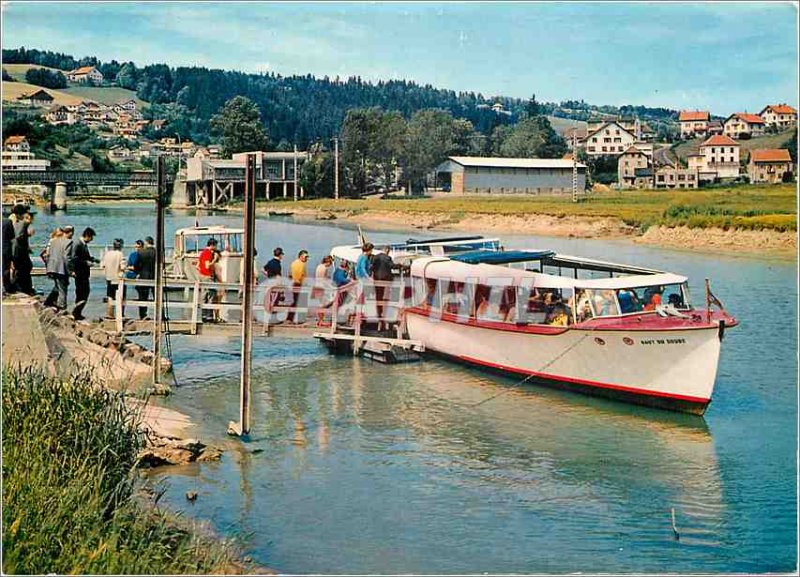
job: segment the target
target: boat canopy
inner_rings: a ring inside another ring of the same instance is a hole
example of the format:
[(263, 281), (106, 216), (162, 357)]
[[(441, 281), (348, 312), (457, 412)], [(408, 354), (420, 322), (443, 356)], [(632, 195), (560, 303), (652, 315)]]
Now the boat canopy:
[(649, 286), (679, 284), (686, 282), (686, 277), (670, 273), (647, 274), (597, 279), (578, 279), (506, 267), (488, 263), (472, 264), (458, 261), (454, 258), (428, 257), (415, 260), (411, 266), (411, 275), (431, 279), (445, 279), (458, 282), (482, 284), (492, 286), (519, 286), (549, 288), (579, 288), (602, 289), (636, 288)]
[(551, 251), (515, 250), (505, 251), (476, 250), (452, 256), (451, 259), (469, 264), (505, 264), (538, 260), (542, 258), (554, 256), (555, 252)]
[(208, 227), (191, 227), (179, 229), (174, 234), (184, 236), (210, 236), (219, 235), (244, 234), (244, 229), (238, 229), (228, 228), (224, 226), (210, 226)]

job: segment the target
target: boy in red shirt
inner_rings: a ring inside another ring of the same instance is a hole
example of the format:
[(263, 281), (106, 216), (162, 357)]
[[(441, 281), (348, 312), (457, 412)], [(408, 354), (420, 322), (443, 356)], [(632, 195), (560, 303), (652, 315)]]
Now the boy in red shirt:
[[(201, 251), (198, 261), (198, 271), (201, 282), (213, 282), (216, 280), (215, 269), (215, 265), (219, 260), (219, 253), (217, 250), (217, 240), (212, 238), (208, 240), (206, 248)], [(217, 302), (217, 290), (210, 288), (204, 293), (203, 300), (206, 303), (213, 303)], [(203, 310), (203, 321), (210, 320), (219, 321), (219, 310), (214, 310), (210, 318), (205, 310)]]

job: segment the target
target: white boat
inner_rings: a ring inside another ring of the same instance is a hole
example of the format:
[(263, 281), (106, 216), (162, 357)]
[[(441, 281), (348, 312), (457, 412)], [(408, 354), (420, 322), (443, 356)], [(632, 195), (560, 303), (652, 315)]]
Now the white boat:
[[(414, 259), (425, 256), (443, 256), (478, 250), (486, 250), (495, 251), (500, 249), (500, 240), (496, 238), (487, 238), (480, 235), (473, 235), (469, 236), (445, 237), (425, 240), (409, 239), (402, 243), (391, 243), (387, 245), (391, 248), (389, 254), (396, 265), (408, 267)], [(357, 245), (346, 245), (333, 247), (330, 254), (336, 259), (344, 260), (350, 263), (355, 263), (362, 252), (362, 243)], [(376, 250), (380, 250), (383, 245), (379, 243), (375, 245)]]
[[(473, 251), (447, 257), (422, 257), (412, 261), (410, 273), (416, 301), (404, 310), (407, 338), (424, 343), (425, 349), (463, 363), (521, 377), (525, 381), (667, 409), (703, 414), (712, 397), (724, 330), (737, 324), (707, 289), (707, 308), (702, 311), (691, 306), (686, 276), (558, 254), (550, 251)], [(719, 310), (711, 311), (711, 303), (717, 303)]]
[(199, 280), (198, 261), (200, 253), (207, 245), (208, 240), (214, 238), (217, 242), (217, 248), (220, 252), (220, 258), (215, 267), (215, 277), (218, 282), (231, 283), (239, 283), (244, 254), (242, 250), (244, 230), (230, 228), (223, 226), (195, 226), (176, 230), (174, 252), (172, 256), (172, 265), (169, 271), (169, 276), (176, 278), (182, 278), (194, 281)]

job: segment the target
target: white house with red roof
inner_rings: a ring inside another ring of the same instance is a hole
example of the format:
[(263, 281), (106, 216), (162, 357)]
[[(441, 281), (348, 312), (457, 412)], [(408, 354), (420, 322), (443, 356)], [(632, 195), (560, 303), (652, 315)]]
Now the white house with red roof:
[(766, 124), (764, 120), (761, 116), (744, 112), (745, 113), (735, 113), (729, 116), (725, 121), (723, 127), (723, 131), (724, 135), (734, 138), (740, 138), (742, 134), (747, 134), (752, 137), (761, 135), (765, 132)]
[(797, 125), (797, 111), (792, 107), (784, 103), (785, 104), (770, 105), (766, 106), (758, 115), (763, 119), (767, 126), (772, 126), (776, 127), (780, 130), (784, 130)]
[(70, 82), (81, 83), (85, 83), (98, 85), (102, 83), (104, 78), (102, 73), (94, 66), (83, 66), (66, 73), (67, 78)]
[(618, 156), (625, 152), (628, 148), (636, 143), (636, 138), (634, 134), (625, 128), (619, 122), (614, 121), (604, 123), (597, 129), (588, 133), (584, 141), (586, 152), (588, 156), (600, 156), (609, 155)]
[(740, 145), (730, 137), (723, 135), (713, 135), (700, 145), (698, 155), (692, 155), (689, 159), (689, 167), (697, 169), (701, 173), (716, 173), (716, 178), (737, 178), (740, 173)]
[(688, 139), (706, 135), (708, 131), (708, 126), (710, 119), (710, 113), (707, 111), (696, 111), (685, 110), (679, 112), (680, 133), (682, 139)]
[[(774, 183), (783, 182), (787, 177), (790, 181), (793, 177), (794, 169), (789, 150), (785, 149), (757, 149), (751, 151), (747, 170), (751, 183)], [(787, 171), (789, 174), (788, 178), (786, 175)]]

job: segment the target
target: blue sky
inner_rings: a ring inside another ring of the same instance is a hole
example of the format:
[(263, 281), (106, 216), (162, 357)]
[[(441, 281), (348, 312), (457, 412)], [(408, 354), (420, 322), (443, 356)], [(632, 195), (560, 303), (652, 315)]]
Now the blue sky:
[(710, 109), (717, 114), (759, 110), (767, 103), (784, 101), (797, 105), (797, 4), (788, 3), (364, 3), (45, 3), (3, 2), (3, 47), (33, 47), (140, 64), (158, 62), (242, 70), (338, 76), (359, 75), (368, 80), (404, 78), (445, 88), (521, 97), (536, 93), (539, 100), (583, 99), (594, 104), (625, 104)]

